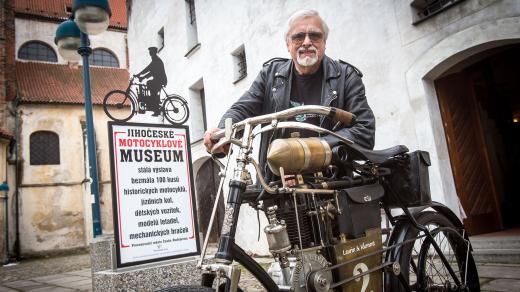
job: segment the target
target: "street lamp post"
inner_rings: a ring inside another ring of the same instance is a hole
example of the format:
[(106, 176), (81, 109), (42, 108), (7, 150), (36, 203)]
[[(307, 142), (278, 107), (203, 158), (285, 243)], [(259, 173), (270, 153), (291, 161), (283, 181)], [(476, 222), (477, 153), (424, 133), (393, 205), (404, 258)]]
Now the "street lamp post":
[(83, 78), (85, 105), (87, 138), (87, 144), (89, 160), (89, 173), (91, 181), (90, 188), (91, 189), (93, 233), (94, 237), (102, 234), (102, 230), (100, 214), (98, 174), (97, 165), (92, 106), (89, 61), (89, 57), (92, 51), (88, 35), (98, 34), (104, 31), (108, 28), (109, 20), (111, 13), (107, 0), (74, 0), (72, 9), (74, 21), (68, 20), (59, 25), (56, 32), (55, 42), (58, 46), (58, 50), (61, 56), (68, 61), (76, 62), (82, 57), (83, 65)]

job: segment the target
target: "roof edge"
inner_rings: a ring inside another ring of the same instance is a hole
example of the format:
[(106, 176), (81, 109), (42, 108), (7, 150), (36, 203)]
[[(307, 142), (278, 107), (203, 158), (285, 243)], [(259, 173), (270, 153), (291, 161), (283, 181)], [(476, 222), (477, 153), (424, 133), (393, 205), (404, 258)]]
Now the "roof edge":
[[(29, 13), (17, 11), (15, 11), (15, 17), (23, 18), (31, 20), (44, 20), (53, 22), (58, 23), (70, 19), (67, 17), (53, 16), (34, 13)], [(123, 32), (127, 32), (128, 28), (127, 26), (119, 25), (121, 26), (109, 24), (108, 30), (109, 29)]]

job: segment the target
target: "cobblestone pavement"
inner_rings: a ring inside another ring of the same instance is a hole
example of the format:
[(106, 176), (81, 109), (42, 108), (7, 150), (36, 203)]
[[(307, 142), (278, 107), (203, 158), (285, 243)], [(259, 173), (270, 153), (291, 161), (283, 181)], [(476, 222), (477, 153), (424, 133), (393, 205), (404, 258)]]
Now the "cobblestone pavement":
[(92, 291), (92, 286), (90, 264), (90, 254), (79, 254), (48, 258), (42, 258), (23, 260), (17, 263), (8, 264), (0, 267), (0, 292), (11, 291)]
[[(21, 261), (20, 263), (7, 265), (0, 268), (0, 292), (25, 291), (36, 291), (40, 292), (53, 291), (92, 291), (90, 264), (90, 254), (75, 255), (49, 258), (44, 258)], [(482, 291), (520, 291), (520, 265), (492, 264), (478, 265)], [(240, 283), (240, 287), (245, 291), (252, 292), (265, 291), (259, 283), (248, 272), (243, 272)], [(264, 267), (268, 266), (268, 259), (259, 259), (259, 261)]]
[(10, 282), (20, 280), (25, 280), (38, 277), (75, 271), (90, 268), (90, 253), (83, 253), (85, 254), (80, 254), (47, 258), (40, 258), (23, 260), (18, 263), (10, 264), (0, 267), (0, 283)]

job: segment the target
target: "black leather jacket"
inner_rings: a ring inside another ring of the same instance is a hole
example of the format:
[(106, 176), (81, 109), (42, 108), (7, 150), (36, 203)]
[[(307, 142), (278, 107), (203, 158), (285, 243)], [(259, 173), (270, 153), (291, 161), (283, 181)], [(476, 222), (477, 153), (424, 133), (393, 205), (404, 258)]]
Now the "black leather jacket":
[[(331, 59), (325, 55), (323, 60), (324, 80), (322, 87), (321, 105), (341, 108), (355, 114), (357, 118), (354, 125), (340, 129), (336, 133), (345, 137), (365, 148), (374, 149), (375, 119), (372, 111), (367, 102), (365, 95), (365, 89), (361, 79), (362, 75), (356, 68), (349, 64)], [(232, 118), (234, 123), (250, 117), (276, 112), (289, 108), (293, 62), (287, 59), (274, 59), (267, 62), (249, 89), (231, 107), (223, 116), (218, 127), (223, 129), (225, 118)], [(260, 165), (265, 167), (265, 159), (268, 147), (271, 141), (281, 136), (280, 133), (273, 135), (269, 133), (264, 133), (261, 140), (260, 153)], [(327, 118), (321, 118), (321, 126), (330, 130), (335, 124)], [(338, 143), (337, 139), (327, 135), (324, 139), (333, 146)]]

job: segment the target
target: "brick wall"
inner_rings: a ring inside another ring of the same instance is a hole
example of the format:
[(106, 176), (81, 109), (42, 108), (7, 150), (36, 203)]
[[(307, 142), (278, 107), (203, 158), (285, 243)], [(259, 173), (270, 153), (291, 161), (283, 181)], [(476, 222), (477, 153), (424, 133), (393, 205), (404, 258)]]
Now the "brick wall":
[(13, 100), (16, 92), (15, 87), (15, 72), (14, 68), (15, 60), (14, 44), (15, 46), (14, 31), (14, 9), (13, 11), (14, 0), (5, 0), (0, 1), (1, 5), (0, 10), (0, 129), (9, 130), (4, 128), (6, 120), (6, 102)]

